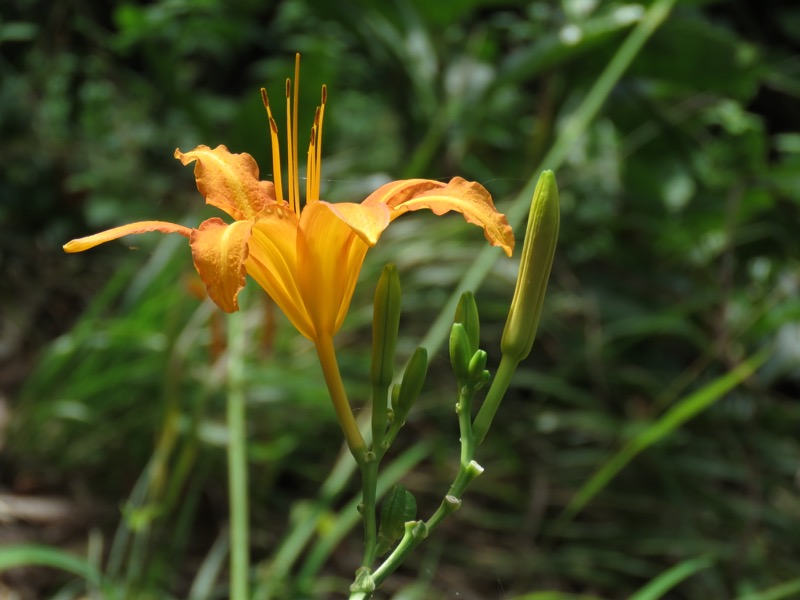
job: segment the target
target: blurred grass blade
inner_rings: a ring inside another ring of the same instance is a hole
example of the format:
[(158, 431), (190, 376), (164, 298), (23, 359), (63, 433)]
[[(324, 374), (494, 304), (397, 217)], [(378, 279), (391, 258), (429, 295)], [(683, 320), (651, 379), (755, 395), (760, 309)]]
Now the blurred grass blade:
[[(647, 10), (641, 20), (622, 44), (593, 85), (580, 105), (566, 120), (566, 126), (551, 149), (538, 165), (531, 170), (533, 174), (512, 204), (506, 215), (512, 227), (517, 228), (527, 212), (541, 171), (547, 169), (557, 171), (563, 163), (569, 151), (588, 128), (622, 76), (641, 50), (645, 43), (668, 16), (676, 0), (656, 0)], [(461, 295), (465, 290), (477, 290), (493, 266), (498, 256), (495, 248), (486, 246), (478, 255), (437, 317), (420, 344), (428, 350), (430, 356), (434, 355), (448, 336), (452, 320), (451, 316), (455, 311)]]
[(553, 31), (539, 38), (535, 44), (510, 53), (503, 66), (502, 78), (497, 85), (513, 84), (518, 85), (545, 71), (591, 51), (609, 38), (632, 26), (640, 20), (644, 11), (630, 6), (625, 10), (617, 10), (607, 14), (589, 19), (577, 25), (570, 25), (580, 32), (580, 39), (575, 43), (565, 43), (563, 30)]
[(738, 597), (736, 600), (781, 600), (785, 598), (797, 598), (800, 594), (800, 578), (798, 578), (772, 587), (760, 592), (751, 592)]
[(596, 596), (592, 596), (566, 593), (555, 591), (540, 591), (513, 598), (512, 600), (604, 600)]
[(685, 579), (699, 571), (708, 568), (713, 564), (713, 560), (709, 557), (699, 557), (686, 560), (672, 567), (658, 576), (628, 598), (628, 600), (659, 600), (669, 591)]
[(630, 462), (641, 452), (666, 437), (687, 421), (706, 409), (749, 376), (764, 363), (770, 354), (769, 350), (765, 349), (745, 361), (728, 373), (718, 378), (680, 401), (657, 420), (641, 431), (595, 473), (573, 497), (558, 519), (557, 528), (570, 520), (593, 498)]
[(214, 597), (214, 593), (217, 580), (225, 565), (225, 560), (228, 555), (229, 549), (229, 532), (226, 528), (222, 528), (216, 540), (206, 556), (195, 577), (188, 595), (189, 600), (208, 600)]
[(50, 567), (74, 574), (86, 580), (90, 585), (100, 588), (103, 584), (101, 573), (91, 565), (89, 561), (59, 549), (47, 546), (31, 545), (19, 545), (0, 548), (0, 572), (14, 568), (32, 566), (43, 566)]

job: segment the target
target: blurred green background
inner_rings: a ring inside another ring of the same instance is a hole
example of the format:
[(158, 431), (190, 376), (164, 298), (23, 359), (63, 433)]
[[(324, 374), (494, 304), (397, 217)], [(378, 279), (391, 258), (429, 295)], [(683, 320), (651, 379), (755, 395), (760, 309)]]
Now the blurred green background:
[[(0, 506), (0, 545), (37, 541), (69, 550), (90, 569), (98, 569), (119, 598), (225, 598), (226, 528), (223, 315), (196, 297), (197, 282), (183, 237), (143, 236), (78, 255), (64, 255), (60, 245), (74, 237), (134, 220), (157, 219), (197, 224), (206, 214), (190, 171), (172, 158), (174, 148), (221, 144), (256, 156), (265, 178), (271, 173), (267, 126), (258, 88), (280, 95), (297, 51), (302, 53), (300, 132), (308, 131), (322, 82), (328, 85), (322, 195), (325, 199), (359, 201), (380, 184), (399, 177), (470, 178), (486, 185), (504, 211), (539, 168), (555, 168), (562, 197), (561, 235), (540, 333), (477, 457), (487, 470), (468, 492), (463, 506), (388, 583), (383, 597), (400, 599), (627, 598), (663, 572), (679, 573), (662, 598), (800, 598), (800, 72), (800, 7), (795, 2), (680, 0), (605, 96), (593, 87), (624, 41), (658, 3), (592, 0), (414, 2), (399, 0), (157, 0), (152, 2), (4, 0), (0, 13)], [(249, 449), (256, 598), (325, 598), (347, 588), (359, 559), (361, 539), (353, 503), (359, 484), (336, 470), (341, 441), (313, 350), (251, 283), (247, 297)], [(368, 396), (371, 294), (383, 263), (396, 262), (405, 291), (400, 361), (420, 342), (483, 248), (483, 235), (458, 218), (412, 215), (396, 222), (368, 257), (347, 323), (337, 338), (345, 379), (356, 406)], [(455, 389), (445, 353), (432, 356), (431, 377), (392, 454), (392, 474), (416, 495), (423, 517), (433, 511), (455, 471), (458, 458)], [(494, 251), (495, 262), (476, 295), (482, 316), (482, 344), (494, 363), (518, 264)], [(87, 590), (86, 578), (29, 568), (0, 573), (0, 596), (78, 598)], [(596, 115), (576, 130), (576, 115), (597, 97), (604, 101)], [(769, 356), (756, 374), (741, 373), (760, 350)], [(557, 165), (547, 150), (567, 139)]]

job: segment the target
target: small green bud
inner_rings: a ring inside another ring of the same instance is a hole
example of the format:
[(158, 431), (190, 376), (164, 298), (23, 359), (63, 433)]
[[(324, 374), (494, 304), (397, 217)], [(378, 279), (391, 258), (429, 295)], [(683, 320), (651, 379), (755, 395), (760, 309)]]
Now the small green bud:
[(472, 382), (478, 382), (481, 378), (486, 366), (487, 358), (487, 353), (483, 350), (477, 350), (470, 359), (468, 371), (469, 373), (469, 380)]
[(476, 391), (482, 389), (491, 379), (491, 374), (488, 370), (484, 370), (480, 375), (476, 383), (474, 383), (475, 389)]
[(392, 385), (390, 393), (391, 404), (392, 410), (396, 413), (398, 409), (399, 401), (399, 395), (401, 387), (400, 383), (396, 383)]
[(455, 315), (454, 322), (463, 324), (469, 340), (470, 351), (473, 353), (477, 351), (479, 347), (480, 333), (480, 326), (478, 308), (474, 296), (472, 292), (467, 291), (462, 294), (457, 307)]
[(427, 374), (428, 362), (426, 348), (418, 347), (410, 358), (405, 370), (401, 384), (392, 390), (392, 404), (395, 414), (395, 422), (402, 425), (416, 400), (423, 386)]
[(395, 352), (398, 335), (401, 304), (401, 291), (398, 273), (394, 264), (387, 264), (384, 268), (376, 288), (374, 299), (373, 322), (373, 336), (371, 374), (372, 384), (386, 389), (391, 384), (393, 377)]
[(470, 344), (468, 335), (464, 326), (462, 323), (454, 323), (451, 330), (450, 341), (450, 357), (453, 370), (460, 385), (466, 384), (469, 380), (469, 364), (473, 353), (470, 350)]
[(557, 184), (553, 172), (548, 170), (543, 172), (539, 179), (532, 199), (516, 287), (501, 341), (501, 350), (504, 355), (508, 355), (518, 362), (527, 357), (531, 350), (538, 327), (548, 280), (552, 266), (559, 229), (559, 204)]

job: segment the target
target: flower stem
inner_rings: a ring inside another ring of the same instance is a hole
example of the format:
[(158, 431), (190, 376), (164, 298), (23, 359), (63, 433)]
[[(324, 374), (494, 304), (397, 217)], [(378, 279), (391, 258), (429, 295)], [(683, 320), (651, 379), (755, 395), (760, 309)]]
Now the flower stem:
[(231, 525), (230, 530), (230, 596), (232, 600), (247, 600), (249, 596), (248, 585), (249, 558), (248, 498), (245, 410), (244, 373), (244, 352), (243, 315), (238, 312), (229, 316), (228, 323), (228, 377), (227, 408), (228, 443), (228, 481)]
[[(389, 556), (374, 572), (371, 578), (376, 588), (404, 562), (410, 553), (448, 516), (460, 508), (462, 495), (470, 483), (483, 472), (483, 468), (474, 460), (475, 440), (471, 419), (471, 404), (476, 390), (472, 386), (466, 385), (459, 390), (459, 399), (456, 407), (459, 423), (461, 450), (459, 470), (440, 506), (427, 521), (414, 521), (406, 523), (404, 536)], [(350, 596), (354, 600), (358, 596)]]
[(372, 433), (372, 447), (380, 461), (386, 450), (383, 446), (383, 442), (386, 437), (388, 418), (388, 408), (387, 404), (388, 394), (388, 386), (378, 385), (372, 385), (372, 413), (371, 417)]
[(491, 425), (496, 412), (509, 386), (512, 377), (519, 363), (519, 362), (509, 355), (503, 354), (493, 381), (482, 405), (474, 421), (472, 429), (475, 437), (475, 441), (478, 445), (482, 443)]
[(374, 452), (367, 452), (365, 462), (361, 464), (362, 496), (361, 512), (364, 523), (365, 546), (362, 566), (370, 569), (375, 560), (377, 552), (377, 484), (379, 461)]
[(339, 369), (332, 338), (330, 335), (320, 335), (315, 342), (317, 352), (336, 415), (342, 429), (346, 442), (351, 453), (359, 465), (363, 464), (366, 451), (366, 445), (358, 426), (349, 403)]

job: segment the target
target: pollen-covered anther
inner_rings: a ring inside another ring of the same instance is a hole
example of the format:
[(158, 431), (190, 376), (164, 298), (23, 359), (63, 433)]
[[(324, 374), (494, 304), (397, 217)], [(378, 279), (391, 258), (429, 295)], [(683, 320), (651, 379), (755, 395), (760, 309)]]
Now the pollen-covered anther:
[(270, 129), (271, 147), (273, 170), (273, 177), (276, 193), (276, 197), (279, 202), (283, 202), (282, 176), (280, 158), (280, 148), (278, 134), (278, 128), (271, 111), (268, 95), (266, 89), (262, 87), (260, 90), (263, 104), (267, 113)]

